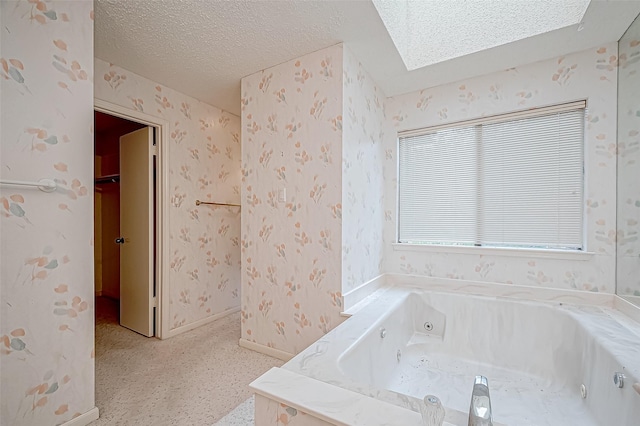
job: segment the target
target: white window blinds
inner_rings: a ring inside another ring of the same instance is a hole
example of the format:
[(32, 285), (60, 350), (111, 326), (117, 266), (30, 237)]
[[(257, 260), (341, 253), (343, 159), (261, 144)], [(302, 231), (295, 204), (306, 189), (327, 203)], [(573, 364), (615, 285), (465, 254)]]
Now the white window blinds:
[(401, 135), (399, 139), (399, 242), (404, 243), (549, 248), (582, 250), (584, 102), (552, 108), (478, 120)]

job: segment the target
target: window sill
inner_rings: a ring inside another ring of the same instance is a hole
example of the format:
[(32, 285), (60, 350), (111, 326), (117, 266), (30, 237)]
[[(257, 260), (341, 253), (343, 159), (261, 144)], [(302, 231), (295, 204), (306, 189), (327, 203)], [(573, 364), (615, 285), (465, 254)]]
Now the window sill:
[(404, 251), (423, 252), (440, 253), (465, 254), (502, 256), (536, 258), (547, 258), (561, 260), (573, 260), (586, 261), (592, 259), (595, 254), (594, 252), (575, 251), (548, 249), (507, 248), (485, 247), (472, 247), (458, 246), (436, 245), (397, 243), (392, 243), (393, 251)]

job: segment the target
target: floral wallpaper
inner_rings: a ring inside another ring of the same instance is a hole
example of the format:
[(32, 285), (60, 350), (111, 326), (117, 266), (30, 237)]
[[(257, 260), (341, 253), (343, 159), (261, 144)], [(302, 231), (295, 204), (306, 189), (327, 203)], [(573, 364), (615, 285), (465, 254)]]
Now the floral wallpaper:
[(390, 272), (462, 279), (613, 293), (615, 289), (616, 191), (616, 98), (618, 53), (616, 44), (612, 43), (585, 51), (496, 73), (390, 98), (385, 105), (386, 111), (396, 132), (484, 116), (583, 99), (588, 101), (585, 138), (585, 205), (586, 249), (596, 255), (585, 260), (568, 260), (445, 253), (394, 250), (391, 244), (396, 238), (397, 136), (394, 131), (385, 138), (385, 271)]
[(384, 247), (383, 241), (384, 213), (383, 193), (384, 189), (383, 172), (385, 115), (384, 110), (385, 95), (380, 90), (355, 56), (344, 45), (343, 98), (342, 169), (342, 292), (346, 293), (360, 285), (382, 274)]
[(240, 121), (238, 117), (185, 95), (104, 61), (95, 59), (95, 94), (96, 98), (168, 120), (170, 124), (169, 159), (169, 182), (170, 272), (168, 285), (170, 294), (170, 327), (174, 329), (240, 306), (240, 207), (227, 207), (195, 206), (195, 200), (234, 203), (240, 203)]
[(242, 79), (242, 190), (242, 339), (295, 354), (339, 324), (342, 304), (341, 292), (342, 158), (342, 106), (343, 50), (340, 44), (276, 66)]
[(619, 295), (627, 295), (640, 296), (640, 136), (640, 20), (637, 18), (619, 42), (619, 63), (618, 114), (618, 214), (617, 291)]
[(55, 179), (60, 186), (55, 192), (46, 193), (32, 187), (0, 185), (0, 224), (2, 237), (0, 241), (0, 299), (1, 307), (0, 336), (0, 425), (53, 425), (63, 423), (94, 409), (93, 219), (93, 133), (93, 1), (1, 1), (0, 6), (2, 41), (0, 54), (2, 99), (0, 161), (0, 179), (36, 181), (43, 178)]

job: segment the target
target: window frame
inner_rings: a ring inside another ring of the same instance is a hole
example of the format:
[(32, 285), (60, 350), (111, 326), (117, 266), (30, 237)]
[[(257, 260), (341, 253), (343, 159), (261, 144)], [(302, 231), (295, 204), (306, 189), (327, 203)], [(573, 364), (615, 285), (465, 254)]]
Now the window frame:
[[(392, 246), (394, 251), (411, 251), (511, 256), (582, 260), (588, 259), (595, 254), (588, 251), (586, 211), (585, 202), (587, 191), (587, 177), (586, 173), (587, 155), (586, 145), (587, 139), (587, 127), (588, 103), (586, 98), (578, 100), (508, 112), (478, 117), (472, 119), (454, 121), (421, 128), (404, 130), (397, 133), (396, 144), (396, 204), (396, 215), (395, 238)], [(400, 242), (400, 138), (425, 135), (441, 129), (448, 129), (481, 125), (530, 118), (578, 109), (582, 109), (584, 113), (582, 149), (582, 175), (581, 244), (579, 248), (526, 247), (486, 245), (472, 245), (437, 243), (422, 243)]]

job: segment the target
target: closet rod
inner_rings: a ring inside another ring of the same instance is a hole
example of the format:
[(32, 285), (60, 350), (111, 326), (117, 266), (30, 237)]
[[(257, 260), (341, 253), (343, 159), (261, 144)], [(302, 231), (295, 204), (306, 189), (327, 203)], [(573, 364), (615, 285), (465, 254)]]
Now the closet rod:
[(41, 179), (37, 182), (26, 181), (6, 180), (0, 180), (0, 184), (6, 185), (21, 186), (25, 186), (36, 187), (44, 192), (52, 192), (56, 190), (58, 186), (56, 182), (52, 179)]
[(106, 176), (98, 178), (95, 179), (95, 184), (101, 184), (118, 183), (119, 181), (119, 176), (117, 175), (114, 175), (110, 176)]
[(228, 206), (241, 207), (241, 205), (240, 204), (220, 203), (212, 202), (208, 202), (197, 200), (196, 199), (195, 204), (196, 206), (205, 205), (224, 206)]

